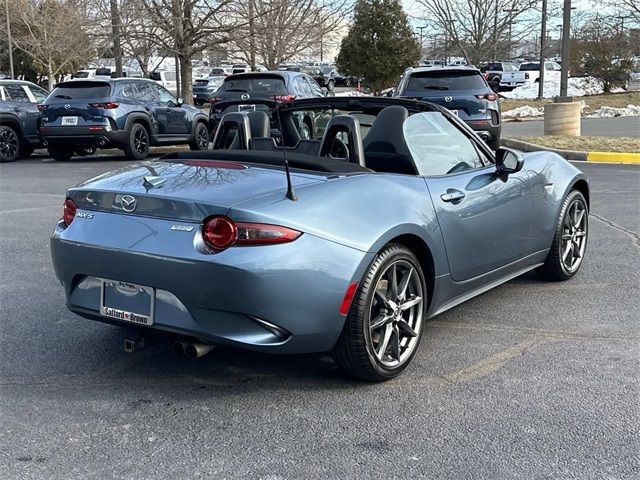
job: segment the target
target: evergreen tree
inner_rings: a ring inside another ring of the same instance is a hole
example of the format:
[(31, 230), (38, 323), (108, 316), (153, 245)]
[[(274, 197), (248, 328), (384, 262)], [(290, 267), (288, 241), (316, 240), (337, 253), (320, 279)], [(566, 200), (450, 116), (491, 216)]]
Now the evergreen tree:
[(346, 37), (342, 41), (336, 65), (340, 71), (351, 76), (363, 78), (366, 84), (376, 91), (392, 86), (406, 68), (418, 62), (421, 54), (419, 44), (410, 27), (407, 18), (399, 0), (357, 0), (354, 12), (354, 22)]

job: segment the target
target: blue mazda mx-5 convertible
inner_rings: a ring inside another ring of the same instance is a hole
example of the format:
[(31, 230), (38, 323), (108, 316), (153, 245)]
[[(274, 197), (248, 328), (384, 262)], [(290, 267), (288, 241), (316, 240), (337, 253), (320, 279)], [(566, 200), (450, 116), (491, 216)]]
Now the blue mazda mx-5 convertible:
[[(68, 190), (61, 220), (57, 224), (50, 244), (55, 271), (64, 286), (69, 310), (84, 317), (115, 324), (170, 331), (178, 338), (177, 348), (198, 355), (217, 343), (276, 353), (331, 352), (337, 364), (349, 373), (370, 380), (387, 380), (405, 370), (418, 349), (425, 320), (534, 268), (543, 280), (568, 280), (576, 274), (584, 258), (588, 231), (589, 187), (584, 175), (553, 152), (522, 153), (502, 148), (494, 152), (462, 122), (441, 107), (423, 102), (392, 98), (338, 97), (294, 101), (266, 111), (245, 106), (222, 117), (209, 151), (176, 153), (101, 175)], [(308, 119), (301, 137), (301, 118)]]

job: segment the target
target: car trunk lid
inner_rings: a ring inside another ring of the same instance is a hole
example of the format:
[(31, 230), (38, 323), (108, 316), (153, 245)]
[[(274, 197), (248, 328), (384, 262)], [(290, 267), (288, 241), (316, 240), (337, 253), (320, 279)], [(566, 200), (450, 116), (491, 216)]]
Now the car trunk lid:
[[(284, 170), (250, 165), (237, 162), (218, 160), (182, 160), (178, 161), (157, 161), (137, 164), (102, 175), (70, 189), (69, 195), (80, 209), (108, 212), (112, 213), (199, 222), (209, 215), (225, 215), (233, 205), (281, 191), (283, 200), (286, 192), (286, 180)], [(291, 178), (294, 188), (327, 180), (325, 175), (315, 174), (291, 173)]]

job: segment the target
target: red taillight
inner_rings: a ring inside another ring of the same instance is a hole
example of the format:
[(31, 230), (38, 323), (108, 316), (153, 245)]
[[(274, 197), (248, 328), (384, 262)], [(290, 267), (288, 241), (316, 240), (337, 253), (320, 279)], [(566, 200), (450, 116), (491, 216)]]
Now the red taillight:
[(489, 101), (494, 101), (497, 99), (497, 95), (493, 93), (489, 94), (485, 94), (475, 95), (476, 98), (481, 99), (485, 99)]
[(358, 284), (357, 282), (352, 282), (347, 288), (339, 309), (339, 313), (344, 316), (348, 314), (351, 304), (357, 290)]
[(48, 105), (42, 104), (38, 104), (37, 106), (38, 110), (42, 112), (43, 111), (45, 111), (48, 107)]
[(76, 214), (77, 208), (76, 204), (71, 199), (67, 199), (64, 203), (63, 208), (63, 220), (67, 226), (71, 224), (74, 219)]
[(208, 100), (210, 104), (213, 104), (222, 100), (224, 98), (222, 97), (212, 97)]
[(489, 73), (486, 72), (482, 74), (486, 81), (487, 80), (489, 79)]
[(237, 243), (241, 245), (265, 245), (291, 242), (300, 236), (301, 232), (281, 226), (265, 224), (247, 223), (237, 223)]
[(221, 250), (229, 247), (235, 244), (240, 245), (265, 245), (285, 243), (290, 242), (298, 238), (302, 234), (299, 231), (276, 225), (252, 223), (236, 223), (230, 218), (223, 216), (216, 216), (204, 221), (202, 229), (204, 240), (209, 246), (217, 250)]
[(115, 109), (119, 107), (119, 104), (115, 102), (107, 102), (105, 103), (93, 103), (89, 105), (93, 107), (95, 108), (110, 109)]
[(294, 95), (275, 95), (273, 97), (276, 102), (281, 102), (285, 103), (292, 102), (297, 97)]
[(529, 73), (527, 72), (525, 72), (525, 78), (526, 80), (530, 79)]
[(203, 224), (203, 234), (205, 242), (211, 247), (219, 250), (224, 249), (232, 245), (237, 239), (237, 225), (228, 217), (221, 216), (219, 217), (213, 217)]

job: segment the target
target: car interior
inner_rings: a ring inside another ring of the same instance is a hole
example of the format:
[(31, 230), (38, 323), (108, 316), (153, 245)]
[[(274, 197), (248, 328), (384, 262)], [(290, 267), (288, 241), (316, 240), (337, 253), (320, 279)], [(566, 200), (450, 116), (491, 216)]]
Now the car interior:
[[(212, 150), (197, 152), (177, 152), (163, 156), (167, 160), (202, 159), (233, 161), (282, 167), (285, 153), (290, 168), (324, 172), (345, 173), (378, 172), (417, 175), (419, 171), (406, 141), (403, 126), (410, 114), (406, 107), (399, 105), (391, 105), (372, 111), (355, 110), (349, 112), (315, 106), (319, 135), (310, 139), (301, 138), (298, 122), (299, 116), (295, 109), (285, 109), (278, 114), (267, 115), (264, 111), (232, 112), (223, 115), (214, 136)], [(329, 111), (330, 115), (323, 119), (319, 113)], [(273, 128), (275, 118), (279, 128)]]

